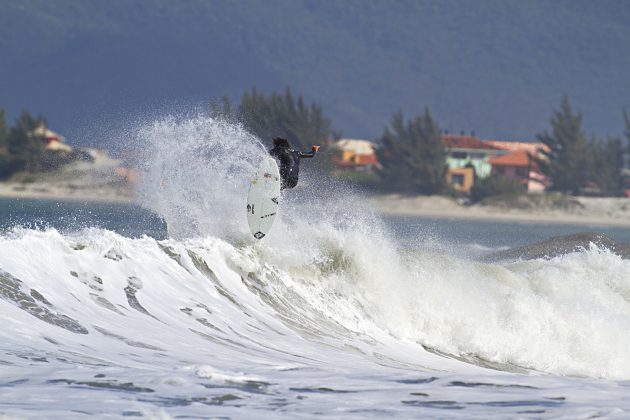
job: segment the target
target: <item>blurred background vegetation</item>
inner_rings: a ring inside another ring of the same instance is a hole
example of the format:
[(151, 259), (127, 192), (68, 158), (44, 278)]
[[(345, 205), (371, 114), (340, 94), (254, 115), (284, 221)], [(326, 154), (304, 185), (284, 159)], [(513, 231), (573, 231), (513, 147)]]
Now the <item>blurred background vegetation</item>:
[[(116, 149), (119, 137), (111, 135), (107, 124), (125, 124), (163, 110), (207, 108), (209, 98), (224, 98), (211, 103), (211, 112), (238, 121), (265, 141), (275, 136), (287, 137), (295, 148), (307, 149), (311, 145), (345, 136), (374, 140), (379, 146), (378, 155), (383, 167), (374, 173), (342, 173), (344, 177), (368, 188), (412, 194), (456, 194), (444, 183), (444, 146), (440, 141), (441, 132), (474, 132), (483, 138), (538, 140), (550, 147), (541, 169), (553, 182), (551, 190), (572, 194), (585, 193), (589, 184), (598, 185), (597, 195), (621, 195), (626, 188), (630, 123), (624, 108), (630, 106), (630, 54), (626, 54), (630, 35), (630, 8), (625, 0), (584, 1), (413, 1), (347, 0), (334, 3), (305, 0), (241, 1), (93, 0), (0, 0), (0, 105), (7, 109), (0, 112), (0, 176), (53, 169), (65, 163), (70, 156), (44, 149), (33, 129), (53, 121), (56, 130), (81, 143)], [(476, 182), (471, 199), (522, 192), (515, 183), (495, 175)], [(330, 159), (317, 159), (320, 170), (333, 171)], [(23, 109), (35, 107), (47, 117), (35, 117)]]

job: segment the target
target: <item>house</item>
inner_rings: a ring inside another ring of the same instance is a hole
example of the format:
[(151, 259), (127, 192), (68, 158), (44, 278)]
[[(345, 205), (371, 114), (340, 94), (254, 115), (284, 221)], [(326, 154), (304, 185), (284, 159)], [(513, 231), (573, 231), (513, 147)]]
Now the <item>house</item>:
[(474, 168), (475, 176), (481, 178), (485, 178), (491, 174), (492, 168), (489, 162), (490, 157), (506, 153), (501, 149), (472, 136), (443, 134), (441, 138), (447, 152), (446, 162), (449, 169), (469, 167)]
[(447, 153), (446, 162), (448, 168), (446, 176), (447, 183), (454, 189), (460, 192), (469, 193), (473, 185), (476, 178), (484, 178), (490, 175), (492, 171), (492, 166), (489, 161), (491, 157), (506, 153), (504, 150), (477, 138), (473, 136), (443, 134), (441, 138)]
[(471, 166), (466, 167), (458, 168), (448, 168), (446, 176), (446, 180), (449, 185), (456, 191), (468, 194), (470, 190), (474, 184), (475, 172), (474, 168)]
[(40, 125), (32, 131), (32, 135), (42, 138), (45, 145), (46, 150), (67, 152), (71, 152), (73, 149), (69, 145), (65, 144), (65, 138), (59, 134), (49, 129), (43, 125)]
[(541, 152), (547, 149), (547, 146), (541, 143), (527, 142), (513, 142), (505, 141), (487, 140), (488, 143), (501, 148), (508, 152), (505, 154), (491, 157), (489, 161), (492, 167), (492, 173), (501, 175), (518, 180), (521, 184), (525, 186), (528, 192), (543, 192), (549, 185), (549, 179), (540, 170), (538, 162), (545, 157)]
[[(492, 174), (498, 174), (517, 179), (526, 186), (528, 192), (542, 192), (549, 184), (548, 178), (541, 173), (537, 162), (545, 158), (543, 152), (549, 149), (544, 143), (516, 141), (482, 140), (472, 136), (446, 134), (441, 137), (447, 152), (447, 182), (458, 191), (468, 193), (474, 182), (475, 178), (484, 178)], [(469, 172), (461, 169), (468, 168), (474, 169), (471, 180)]]
[(533, 156), (540, 157), (541, 152), (545, 151), (549, 151), (549, 147), (541, 142), (508, 141), (490, 140), (482, 140), (486, 143), (509, 152), (513, 152), (521, 150), (525, 150)]
[(357, 139), (342, 139), (330, 145), (334, 152), (333, 161), (336, 166), (343, 169), (358, 171), (364, 171), (368, 172), (381, 166), (377, 159), (375, 151), (377, 146), (370, 141)]

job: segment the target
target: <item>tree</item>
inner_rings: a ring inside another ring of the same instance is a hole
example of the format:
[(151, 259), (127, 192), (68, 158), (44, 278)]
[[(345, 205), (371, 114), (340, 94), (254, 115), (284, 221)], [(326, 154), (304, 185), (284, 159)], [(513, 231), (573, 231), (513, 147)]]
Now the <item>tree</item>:
[(6, 125), (5, 110), (1, 108), (0, 109), (0, 155), (6, 149), (8, 137), (9, 132), (7, 124)]
[[(624, 155), (628, 156), (630, 153), (630, 117), (627, 112), (628, 111), (624, 109), (623, 114), (625, 125), (625, 133), (624, 133), (628, 142), (626, 146)], [(625, 166), (629, 163), (628, 162), (624, 162), (624, 166)]]
[[(294, 97), (289, 88), (282, 94), (274, 92), (268, 96), (258, 92), (256, 88), (252, 88), (251, 92), (245, 91), (238, 106), (234, 107), (228, 97), (224, 97), (220, 104), (216, 100), (210, 104), (211, 115), (232, 121), (240, 121), (248, 131), (254, 134), (264, 142), (270, 142), (273, 137), (283, 137), (289, 140), (292, 148), (304, 150), (313, 145), (319, 145), (333, 135), (331, 128), (331, 121), (325, 117), (321, 106), (314, 102), (308, 105), (302, 96)], [(315, 160), (310, 166), (329, 173), (332, 168), (330, 159), (320, 159)], [(319, 153), (324, 155), (328, 152), (324, 146)]]
[(314, 102), (308, 106), (302, 96), (295, 98), (288, 87), (283, 95), (275, 92), (268, 96), (258, 92), (256, 88), (252, 88), (251, 92), (245, 91), (238, 106), (234, 107), (228, 97), (222, 98), (221, 103), (213, 101), (210, 106), (212, 115), (230, 120), (239, 121), (251, 132), (263, 140), (279, 137), (287, 138), (293, 147), (297, 149), (304, 149), (330, 138), (332, 133), (330, 120), (323, 115), (322, 107)]
[(46, 121), (41, 115), (37, 118), (32, 117), (28, 111), (23, 111), (21, 115), (16, 122), (15, 126), (11, 128), (8, 138), (8, 143), (7, 148), (11, 159), (11, 163), (15, 170), (20, 170), (24, 169), (30, 172), (35, 172), (41, 169), (41, 160), (44, 150), (43, 138), (36, 134), (36, 129), (41, 127), (45, 129), (47, 125)]
[(254, 87), (251, 92), (244, 92), (238, 112), (239, 117), (248, 129), (262, 139), (269, 139), (273, 137), (285, 137), (296, 148), (304, 149), (314, 144), (319, 144), (331, 136), (331, 123), (329, 119), (324, 117), (322, 107), (314, 102), (308, 106), (302, 96), (294, 98), (289, 88), (282, 94), (274, 92), (269, 96), (259, 93)]
[(4, 109), (0, 109), (0, 177), (8, 176), (12, 172), (12, 168), (10, 158), (8, 154), (7, 147), (8, 137), (9, 131), (6, 122)]
[(526, 187), (523, 185), (516, 179), (497, 174), (493, 174), (485, 178), (477, 180), (474, 184), (471, 190), (471, 201), (476, 202), (480, 201), (485, 198), (493, 196), (514, 196), (522, 194), (526, 192)]
[(380, 174), (385, 186), (390, 189), (406, 193), (438, 194), (444, 191), (446, 185), (445, 176), (447, 168), (445, 163), (446, 153), (441, 137), (440, 130), (427, 108), (423, 114), (405, 122), (402, 111), (393, 115), (390, 127), (385, 128), (384, 134), (381, 140), (382, 147), (376, 152), (382, 167)]
[(609, 138), (605, 140), (594, 139), (589, 143), (587, 156), (586, 160), (588, 169), (586, 173), (588, 181), (594, 182), (598, 186), (601, 195), (610, 196), (616, 196), (621, 195), (623, 188), (623, 183), (622, 172), (624, 165), (624, 152), (621, 139), (617, 138)]
[(588, 145), (582, 127), (582, 114), (572, 112), (567, 96), (562, 99), (561, 110), (555, 112), (551, 120), (551, 133), (546, 131), (537, 136), (540, 141), (549, 147), (549, 151), (544, 153), (547, 159), (540, 161), (541, 170), (552, 180), (551, 190), (578, 194), (586, 179)]

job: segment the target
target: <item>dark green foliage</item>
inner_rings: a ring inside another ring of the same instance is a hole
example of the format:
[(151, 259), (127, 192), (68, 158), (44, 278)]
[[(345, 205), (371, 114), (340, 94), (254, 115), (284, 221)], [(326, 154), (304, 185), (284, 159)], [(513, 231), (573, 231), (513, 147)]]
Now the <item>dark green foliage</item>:
[(224, 97), (220, 103), (213, 101), (210, 106), (212, 114), (219, 117), (243, 123), (246, 128), (264, 142), (270, 142), (273, 137), (282, 137), (288, 139), (293, 149), (307, 150), (311, 145), (318, 145), (331, 137), (331, 121), (324, 116), (321, 106), (314, 102), (307, 106), (302, 96), (294, 98), (288, 87), (283, 95), (275, 92), (268, 96), (258, 92), (255, 87), (249, 92), (244, 92), (239, 106), (234, 108), (229, 98)]
[[(8, 128), (4, 116), (4, 111), (0, 109), (0, 178), (6, 178), (19, 171), (37, 172), (54, 170), (75, 160), (86, 160), (86, 153), (78, 150), (70, 152), (46, 150), (42, 135), (47, 126), (45, 118), (41, 116), (35, 118), (27, 111), (23, 111), (13, 127)], [(87, 154), (88, 159), (92, 158)]]
[(11, 159), (11, 164), (14, 170), (26, 170), (30, 172), (35, 172), (42, 169), (41, 161), (41, 157), (44, 151), (44, 146), (43, 139), (35, 134), (34, 130), (41, 126), (46, 128), (47, 122), (41, 115), (37, 118), (32, 117), (28, 111), (23, 111), (21, 115), (16, 122), (15, 126), (11, 128), (9, 136), (7, 149)]
[(551, 148), (550, 152), (546, 154), (549, 160), (540, 164), (541, 168), (553, 181), (552, 190), (577, 194), (621, 195), (623, 188), (622, 170), (624, 166), (624, 158), (625, 152), (621, 140), (617, 138), (610, 138), (606, 140), (601, 140), (594, 138), (588, 143), (582, 128), (582, 116), (573, 112), (566, 97), (564, 97), (561, 106), (561, 110), (556, 112), (551, 120), (552, 133), (545, 132), (537, 138)]
[(9, 131), (6, 121), (5, 110), (0, 107), (0, 155), (7, 151), (6, 149)]
[[(620, 138), (610, 138), (605, 141), (593, 139), (588, 146), (588, 152), (586, 158), (588, 170), (587, 171), (587, 180), (594, 184), (595, 191), (591, 192), (598, 195), (611, 196), (617, 196), (622, 194), (623, 190), (623, 185), (622, 170), (624, 166), (624, 149)], [(582, 193), (588, 193), (589, 189), (583, 190)]]
[(511, 178), (496, 174), (492, 175), (476, 181), (471, 190), (470, 197), (473, 202), (478, 202), (488, 197), (497, 196), (514, 196), (522, 194), (526, 192), (526, 188), (516, 179)]
[(233, 108), (230, 98), (224, 95), (220, 102), (216, 100), (211, 101), (210, 106), (210, 111), (213, 117), (222, 118), (228, 120), (233, 120), (237, 118), (236, 112)]
[[(624, 121), (625, 125), (625, 133), (624, 131), (626, 141), (625, 146), (623, 149), (623, 153), (624, 157), (623, 161), (622, 180), (622, 189), (626, 190), (630, 189), (630, 125), (630, 117), (626, 109), (624, 109), (623, 114)], [(622, 193), (626, 193), (623, 190)]]
[[(308, 151), (312, 145), (320, 145), (332, 136), (331, 121), (323, 115), (322, 107), (314, 102), (307, 106), (302, 96), (295, 98), (288, 87), (283, 95), (275, 92), (270, 95), (264, 95), (254, 88), (249, 92), (244, 92), (240, 103), (236, 108), (226, 96), (220, 102), (215, 101), (210, 104), (211, 113), (215, 116), (229, 120), (242, 123), (248, 131), (254, 134), (265, 144), (271, 145), (273, 137), (282, 137), (288, 139), (292, 149)], [(310, 166), (328, 172), (332, 169), (330, 159), (325, 155), (329, 152), (324, 146), (320, 151), (320, 158), (314, 160)]]
[(381, 142), (382, 146), (377, 152), (378, 159), (382, 166), (380, 173), (385, 188), (395, 191), (406, 193), (439, 194), (445, 190), (446, 185), (445, 176), (447, 168), (445, 163), (446, 153), (441, 138), (440, 130), (427, 108), (424, 114), (405, 122), (402, 111), (393, 116), (390, 127), (386, 127)]
[(551, 120), (551, 132), (546, 131), (538, 136), (538, 139), (549, 147), (550, 151), (545, 153), (548, 160), (539, 162), (541, 169), (552, 181), (551, 189), (557, 191), (578, 194), (587, 179), (588, 157), (588, 145), (582, 127), (582, 117), (580, 113), (574, 113), (571, 108), (567, 96), (562, 99), (561, 109), (555, 112)]
[[(625, 135), (629, 144), (628, 143), (628, 147), (630, 147), (630, 117), (627, 112), (628, 111), (624, 109), (623, 114), (625, 125)], [(630, 152), (630, 149), (625, 151)]]
[(10, 174), (11, 170), (10, 160), (7, 149), (8, 136), (9, 132), (7, 124), (6, 125), (5, 110), (0, 108), (0, 178), (4, 177)]
[[(537, 137), (551, 149), (547, 154), (548, 160), (540, 162), (541, 170), (551, 178), (553, 184), (551, 190), (574, 194), (591, 194), (611, 196), (621, 195), (624, 188), (622, 173), (625, 165), (625, 158), (627, 151), (620, 138), (613, 137), (603, 140), (594, 138), (588, 143), (582, 128), (582, 118), (581, 114), (573, 112), (566, 97), (564, 96), (560, 111), (556, 111), (551, 121), (552, 133), (545, 132)], [(630, 121), (624, 111), (625, 124), (630, 128)]]
[(294, 149), (306, 149), (313, 145), (318, 145), (331, 136), (331, 121), (324, 117), (321, 106), (314, 102), (307, 106), (302, 96), (294, 98), (288, 87), (283, 95), (274, 92), (269, 96), (259, 93), (255, 88), (250, 92), (245, 92), (242, 97), (239, 112), (246, 127), (263, 140), (275, 137), (282, 137), (287, 138)]
[(87, 161), (93, 161), (93, 157), (85, 158), (85, 153), (75, 150), (69, 152), (54, 150), (44, 150), (42, 154), (39, 157), (39, 169), (42, 171), (53, 171), (62, 167), (72, 162), (80, 160)]

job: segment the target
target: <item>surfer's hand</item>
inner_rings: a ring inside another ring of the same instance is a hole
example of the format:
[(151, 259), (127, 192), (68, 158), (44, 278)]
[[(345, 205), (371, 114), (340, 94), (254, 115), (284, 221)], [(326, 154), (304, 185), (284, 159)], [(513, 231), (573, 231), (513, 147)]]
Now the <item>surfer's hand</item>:
[(314, 152), (318, 152), (320, 147), (321, 146), (313, 145), (312, 147), (312, 151)]

